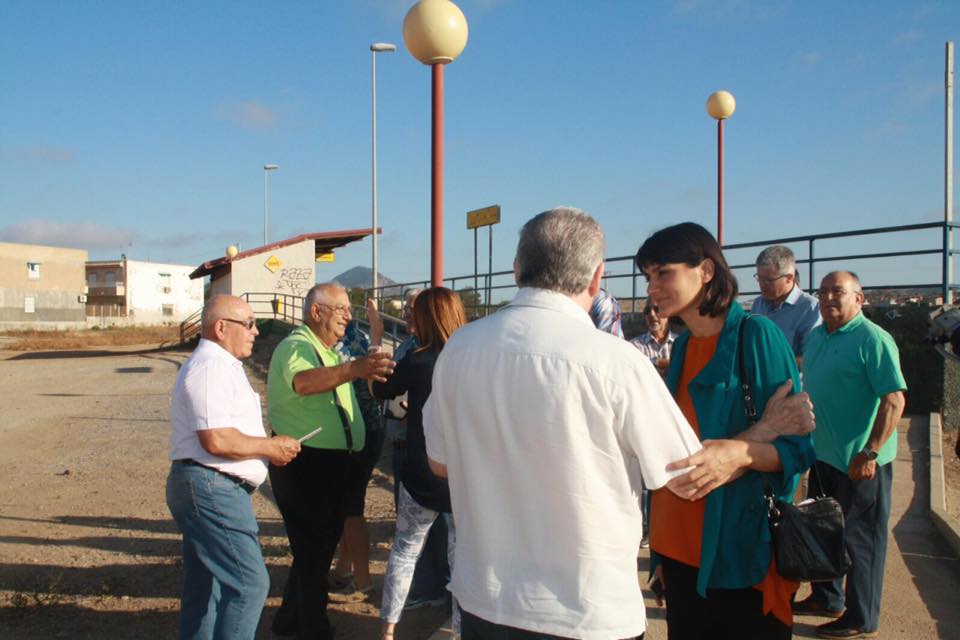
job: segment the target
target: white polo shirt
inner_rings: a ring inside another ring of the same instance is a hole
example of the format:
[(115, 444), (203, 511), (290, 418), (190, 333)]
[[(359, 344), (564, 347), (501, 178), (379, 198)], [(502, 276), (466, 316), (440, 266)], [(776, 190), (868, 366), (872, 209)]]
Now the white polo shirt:
[(171, 401), (171, 438), (170, 459), (175, 460), (188, 458), (259, 486), (267, 476), (266, 460), (262, 458), (232, 460), (212, 455), (202, 447), (196, 432), (205, 429), (232, 427), (248, 436), (266, 437), (262, 419), (260, 397), (251, 387), (239, 360), (216, 343), (202, 338), (195, 351), (180, 369), (174, 388)]
[(665, 466), (702, 448), (650, 361), (628, 342), (595, 329), (587, 313), (567, 296), (542, 289), (522, 288), (512, 303), (494, 315), (459, 329), (443, 349), (434, 372), (432, 392), (424, 411), (427, 452), (432, 459), (447, 465), (454, 517), (457, 523), (457, 543), (451, 589), (464, 610), (491, 622), (562, 637), (609, 640), (639, 636), (646, 628), (643, 599), (636, 572), (636, 556), (643, 530), (639, 500), (642, 479), (655, 490), (679, 472), (667, 473)]

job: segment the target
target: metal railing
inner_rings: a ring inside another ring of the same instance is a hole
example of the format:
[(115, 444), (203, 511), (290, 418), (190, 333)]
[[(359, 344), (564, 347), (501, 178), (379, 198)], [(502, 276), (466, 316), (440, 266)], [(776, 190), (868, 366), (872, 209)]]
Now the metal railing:
[[(930, 298), (936, 296), (947, 302), (958, 286), (950, 280), (949, 262), (959, 251), (952, 249), (950, 236), (960, 223), (933, 222), (785, 237), (725, 245), (724, 252), (733, 270), (739, 272), (742, 298), (749, 299), (760, 294), (752, 279), (756, 256), (762, 248), (777, 244), (791, 246), (795, 253), (798, 270), (805, 271), (805, 289), (812, 293), (818, 286), (820, 277), (834, 269), (858, 270), (856, 266), (867, 260), (875, 265), (881, 261), (893, 261), (901, 273), (909, 271), (918, 256), (939, 256), (938, 264), (929, 266), (924, 272), (939, 275), (916, 282), (894, 282), (860, 272), (864, 290), (909, 289), (928, 290)], [(516, 291), (512, 269), (464, 275), (444, 278), (444, 285), (461, 293), (470, 317), (481, 317), (502, 306), (509, 297), (503, 293)], [(604, 286), (620, 300), (624, 313), (639, 313), (646, 298), (646, 284), (643, 275), (636, 267), (633, 255), (606, 258), (607, 273), (604, 277)], [(832, 241), (865, 241), (881, 236), (893, 236), (893, 241), (902, 246), (909, 235), (939, 229), (936, 240), (925, 239), (927, 244), (919, 248), (907, 249), (852, 251), (844, 249), (821, 254), (824, 245)], [(430, 287), (429, 279), (378, 286), (381, 297), (388, 300), (401, 298), (404, 290)], [(818, 274), (817, 266), (830, 266)], [(621, 273), (617, 267), (627, 267)]]
[[(281, 321), (294, 326), (301, 324), (304, 297), (290, 294), (252, 292), (240, 295), (250, 306), (256, 318)], [(382, 311), (380, 315), (384, 324), (385, 340), (388, 345), (397, 345), (408, 337), (405, 321)], [(201, 332), (202, 308), (180, 323), (180, 343), (184, 344), (199, 336)], [(352, 315), (362, 327), (369, 331), (369, 324), (366, 307), (361, 305), (351, 305)]]

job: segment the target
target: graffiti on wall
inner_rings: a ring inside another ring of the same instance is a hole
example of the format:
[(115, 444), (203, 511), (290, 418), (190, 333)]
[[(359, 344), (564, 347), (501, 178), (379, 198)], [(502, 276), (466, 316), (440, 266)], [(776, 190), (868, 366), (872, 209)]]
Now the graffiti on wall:
[(276, 291), (290, 294), (298, 296), (305, 296), (313, 284), (314, 273), (312, 269), (308, 268), (283, 268), (280, 272), (275, 289)]

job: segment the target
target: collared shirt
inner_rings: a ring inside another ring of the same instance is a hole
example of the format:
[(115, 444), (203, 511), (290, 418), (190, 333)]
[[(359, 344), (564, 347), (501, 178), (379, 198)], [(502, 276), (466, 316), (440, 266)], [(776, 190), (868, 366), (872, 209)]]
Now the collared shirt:
[[(892, 392), (906, 390), (906, 383), (901, 371), (898, 348), (890, 334), (863, 316), (862, 312), (830, 334), (824, 324), (811, 332), (804, 354), (804, 389), (810, 396), (816, 416), (816, 429), (814, 433), (814, 448), (818, 459), (846, 473), (853, 457), (863, 450), (874, 425), (882, 397)], [(878, 451), (877, 465), (883, 465), (895, 459), (897, 451), (897, 434), (895, 430)]]
[(624, 338), (621, 323), (622, 312), (620, 303), (615, 297), (603, 289), (600, 289), (593, 300), (589, 314), (592, 321), (596, 328), (611, 334), (620, 338)]
[(251, 458), (243, 460), (232, 460), (216, 456), (206, 451), (200, 443), (197, 432), (204, 429), (233, 428), (247, 436), (266, 437), (262, 419), (260, 396), (251, 387), (239, 360), (216, 343), (202, 338), (196, 349), (180, 370), (173, 391), (171, 402), (171, 435), (170, 460), (193, 459), (199, 463), (245, 480), (256, 486), (262, 483), (268, 473), (264, 458)]
[(659, 360), (664, 359), (669, 360), (673, 344), (679, 334), (669, 330), (662, 344), (656, 340), (652, 333), (648, 331), (631, 340), (630, 343), (635, 347), (655, 364)]
[(563, 293), (522, 287), (513, 301), (498, 313), (460, 328), (442, 350), (433, 375), (433, 390), (423, 413), (428, 457), (447, 465), (453, 512), (457, 525), (457, 556), (450, 588), (464, 609), (494, 623), (565, 637), (605, 640), (638, 636), (646, 629), (643, 599), (636, 575), (635, 559), (643, 528), (639, 500), (643, 480), (650, 489), (663, 486), (672, 475), (664, 467), (702, 448), (650, 361), (625, 341), (595, 329), (587, 313)]
[[(271, 359), (268, 377), (268, 418), (274, 432), (299, 439), (321, 426), (322, 432), (302, 442), (304, 446), (326, 449), (361, 451), (365, 442), (365, 427), (360, 408), (351, 383), (345, 382), (331, 391), (308, 395), (298, 395), (293, 387), (293, 380), (297, 373), (325, 366), (336, 366), (343, 363), (339, 352), (324, 345), (305, 323), (294, 330), (278, 344)], [(350, 431), (352, 443), (347, 442), (344, 418)], [(343, 418), (338, 407), (343, 408)]]
[(765, 316), (775, 323), (783, 332), (797, 357), (803, 353), (804, 343), (811, 331), (822, 323), (822, 318), (819, 312), (819, 303), (815, 297), (802, 291), (796, 283), (788, 296), (781, 304), (776, 306), (770, 301), (760, 296), (753, 301), (750, 314)]

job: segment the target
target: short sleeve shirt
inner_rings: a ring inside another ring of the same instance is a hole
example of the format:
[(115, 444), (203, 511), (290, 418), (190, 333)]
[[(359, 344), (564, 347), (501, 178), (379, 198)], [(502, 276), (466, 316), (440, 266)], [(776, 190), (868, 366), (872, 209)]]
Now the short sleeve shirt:
[[(812, 435), (817, 459), (845, 472), (854, 456), (863, 450), (873, 427), (882, 396), (893, 392), (906, 390), (906, 383), (901, 371), (898, 348), (890, 334), (860, 314), (830, 334), (822, 324), (811, 333), (803, 354), (804, 390), (810, 395), (816, 418), (816, 429)], [(877, 464), (882, 465), (891, 462), (897, 454), (897, 436), (895, 430), (878, 452)]]
[(751, 309), (752, 315), (761, 315), (767, 317), (777, 325), (783, 332), (795, 355), (800, 356), (803, 352), (804, 345), (811, 331), (823, 322), (819, 310), (819, 302), (815, 297), (802, 291), (799, 285), (795, 285), (782, 304), (776, 306), (761, 296), (754, 300)]
[(260, 485), (268, 474), (265, 460), (261, 458), (234, 460), (216, 456), (206, 451), (200, 443), (197, 432), (204, 429), (233, 428), (247, 436), (266, 437), (262, 419), (260, 396), (252, 389), (240, 361), (216, 343), (202, 338), (191, 356), (181, 368), (174, 386), (171, 402), (171, 439), (170, 460), (192, 459), (202, 464), (243, 479), (254, 485)]
[[(331, 391), (308, 395), (298, 395), (293, 387), (294, 376), (301, 372), (324, 366), (336, 366), (342, 363), (341, 355), (335, 350), (325, 346), (306, 325), (301, 325), (277, 345), (271, 360), (268, 376), (268, 417), (273, 431), (279, 434), (300, 438), (321, 427), (320, 433), (304, 441), (302, 445), (316, 448), (361, 451), (365, 441), (365, 429), (362, 414), (352, 384), (348, 382), (340, 385)], [(347, 427), (350, 433), (350, 447), (346, 435)], [(338, 404), (343, 410), (342, 417)]]

